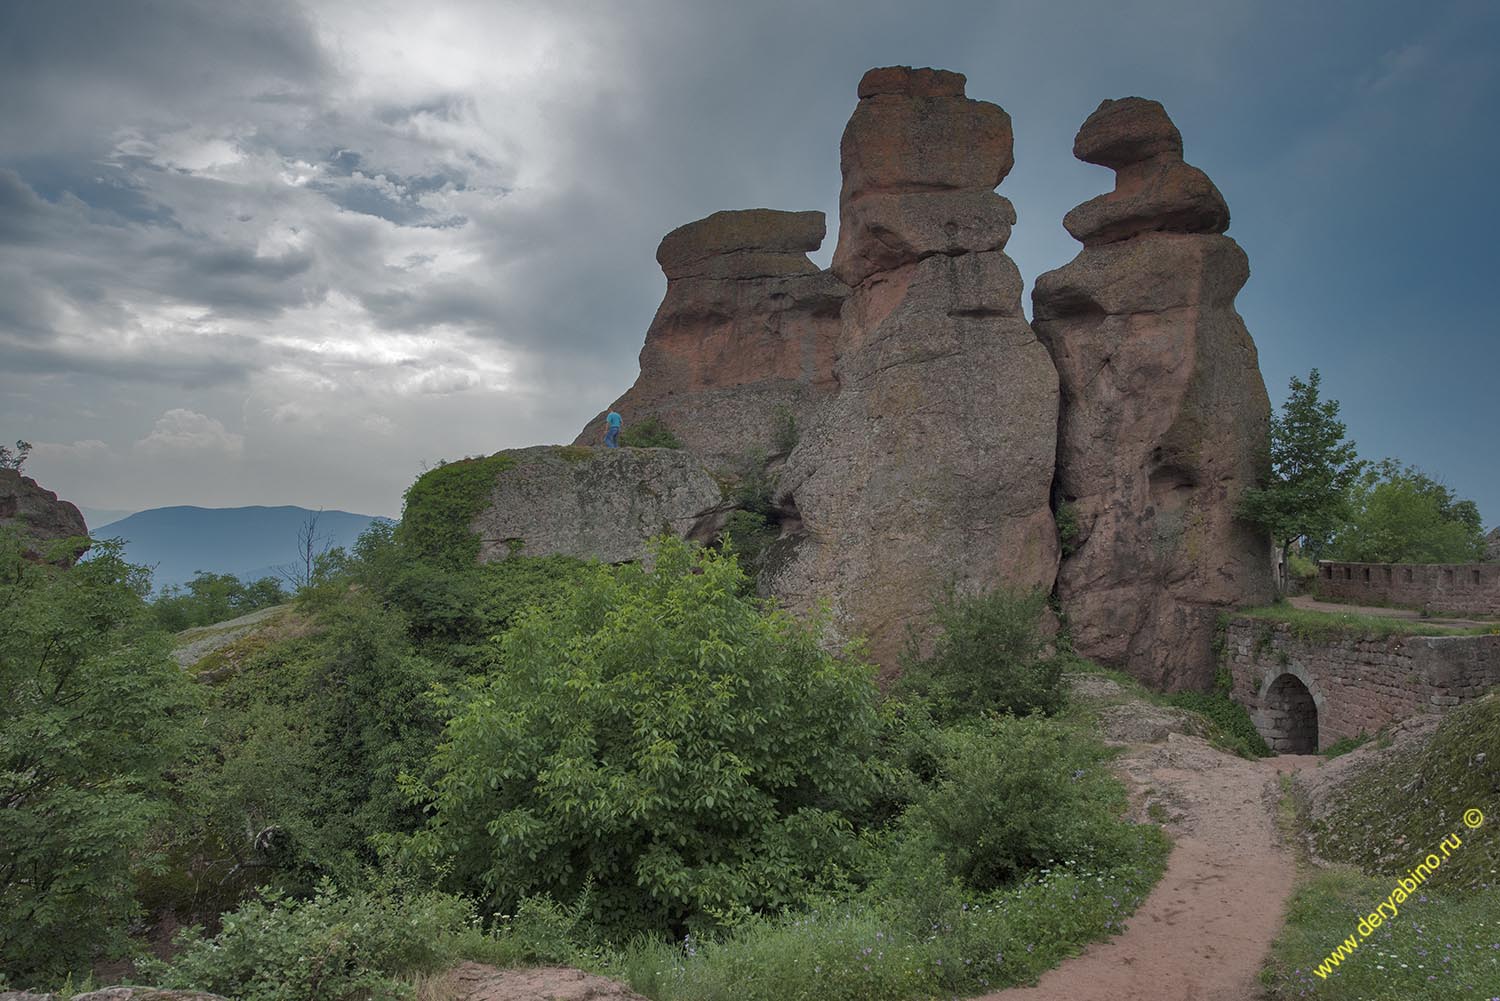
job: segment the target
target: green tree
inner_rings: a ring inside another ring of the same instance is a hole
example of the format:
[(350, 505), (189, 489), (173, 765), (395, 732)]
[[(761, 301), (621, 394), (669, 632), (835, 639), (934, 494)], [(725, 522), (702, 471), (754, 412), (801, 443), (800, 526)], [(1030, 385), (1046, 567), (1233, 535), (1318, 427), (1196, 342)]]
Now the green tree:
[(185, 586), (167, 586), (151, 604), (152, 613), (162, 628), (170, 632), (221, 622), (287, 601), (287, 596), (275, 578), (267, 577), (246, 584), (232, 574), (218, 574), (199, 570)]
[(1378, 563), (1451, 563), (1476, 562), (1483, 557), (1484, 545), (1482, 522), (1477, 506), (1472, 501), (1458, 499), (1449, 488), (1414, 468), (1387, 458), (1367, 471), (1351, 490), (1351, 518), (1334, 538), (1329, 553), (1338, 560)]
[(133, 909), (132, 871), (151, 860), (145, 844), (148, 827), (166, 806), (164, 770), (182, 755), (191, 722), (195, 691), (169, 655), (166, 637), (154, 624), (142, 596), (149, 585), (148, 571), (124, 562), (119, 542), (95, 542), (91, 558), (69, 568), (26, 560), (18, 537), (0, 532), (0, 701), (6, 716), (0, 731), (0, 970), (15, 976), (56, 976), (82, 970), (120, 934)]
[(745, 597), (745, 578), (735, 559), (667, 537), (655, 546), (655, 569), (594, 567), (546, 614), (526, 614), (499, 641), (492, 676), (473, 686), (444, 733), (425, 784), (412, 790), (431, 805), (432, 820), (414, 843), (462, 888), (506, 912), (537, 892), (568, 902), (587, 892), (606, 930), (705, 927), (799, 903), (814, 888), (839, 873), (853, 847), (851, 816), (868, 804), (874, 785), (871, 760), (879, 730), (871, 668), (830, 655), (811, 628)]
[(14, 451), (5, 445), (0, 445), (0, 469), (12, 469), (17, 471), (21, 470), (33, 447), (30, 443), (23, 440), (16, 440)]
[(1246, 490), (1240, 503), (1240, 516), (1265, 528), (1281, 548), (1282, 564), (1285, 568), (1292, 544), (1300, 538), (1313, 553), (1321, 550), (1350, 515), (1349, 491), (1363, 470), (1354, 442), (1345, 440), (1346, 425), (1338, 419), (1339, 401), (1320, 399), (1320, 373), (1314, 368), (1306, 381), (1294, 376), (1290, 380), (1290, 394), (1279, 415), (1271, 416), (1271, 478), (1266, 485)]

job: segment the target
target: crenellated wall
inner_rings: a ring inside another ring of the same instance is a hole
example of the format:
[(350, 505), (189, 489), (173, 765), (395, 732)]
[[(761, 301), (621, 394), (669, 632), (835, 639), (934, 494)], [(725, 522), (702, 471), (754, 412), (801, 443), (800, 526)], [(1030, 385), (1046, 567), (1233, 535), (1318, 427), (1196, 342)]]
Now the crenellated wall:
[(1500, 563), (1450, 564), (1373, 564), (1322, 561), (1319, 566), (1316, 588), (1319, 597), (1370, 605), (1393, 605), (1441, 612), (1500, 616)]
[[(1324, 749), (1342, 738), (1371, 734), (1392, 723), (1421, 713), (1440, 713), (1500, 686), (1500, 634), (1440, 636), (1300, 635), (1288, 624), (1241, 616), (1232, 618), (1225, 628), (1223, 657), (1232, 677), (1234, 699), (1246, 707), (1264, 739), (1278, 752), (1305, 752)], [(1315, 711), (1313, 747), (1297, 746), (1306, 736), (1308, 709)]]

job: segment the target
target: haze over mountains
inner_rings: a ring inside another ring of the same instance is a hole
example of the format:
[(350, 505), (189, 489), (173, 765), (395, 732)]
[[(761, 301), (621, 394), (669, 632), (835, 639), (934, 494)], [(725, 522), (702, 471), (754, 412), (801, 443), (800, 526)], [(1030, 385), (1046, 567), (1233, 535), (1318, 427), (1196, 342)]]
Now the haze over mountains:
[(279, 568), (299, 562), (298, 533), (310, 519), (316, 517), (315, 549), (350, 546), (373, 521), (389, 519), (337, 510), (316, 511), (296, 506), (217, 508), (175, 506), (145, 510), (96, 528), (90, 527), (95, 539), (125, 539), (125, 557), (131, 562), (154, 568), (153, 583), (156, 589), (185, 583), (199, 571), (233, 574), (247, 581), (277, 574)]

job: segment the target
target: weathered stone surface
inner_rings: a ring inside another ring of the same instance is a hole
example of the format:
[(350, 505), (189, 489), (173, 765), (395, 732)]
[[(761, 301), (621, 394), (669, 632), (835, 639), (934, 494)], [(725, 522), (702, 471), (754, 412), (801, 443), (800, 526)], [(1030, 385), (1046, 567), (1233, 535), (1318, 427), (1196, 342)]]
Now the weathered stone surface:
[(791, 454), (778, 483), (778, 502), (793, 525), (761, 579), (771, 592), (801, 610), (829, 600), (839, 632), (869, 637), (869, 653), (889, 671), (911, 627), (927, 628), (933, 594), (947, 582), (971, 589), (1002, 583), (1049, 588), (1057, 565), (1057, 538), (1048, 499), (1056, 447), (1057, 374), (1020, 310), (1021, 276), (1002, 250), (1014, 217), (1008, 202), (990, 190), (1011, 166), (1009, 119), (1001, 109), (951, 93), (928, 97), (930, 91), (953, 87), (947, 76), (900, 68), (867, 73), (861, 100), (844, 135), (840, 240), (835, 269), (858, 283), (843, 306), (836, 376), (839, 390)]
[[(1234, 308), (1234, 298), (1250, 274), (1244, 253), (1213, 219), (1196, 233), (1162, 232), (1181, 221), (1168, 206), (1158, 218), (1142, 214), (1127, 236), (1089, 243), (1072, 263), (1038, 278), (1033, 294), (1035, 329), (1055, 360), (1063, 391), (1055, 487), (1059, 502), (1071, 505), (1079, 527), (1075, 551), (1061, 563), (1057, 587), (1079, 651), (1161, 688), (1207, 687), (1213, 675), (1211, 647), (1217, 613), (1224, 608), (1267, 601), (1274, 595), (1268, 539), (1234, 515), (1241, 493), (1267, 472), (1270, 407), (1253, 342)], [(1179, 153), (1181, 140), (1156, 102), (1131, 99), (1103, 104), (1078, 135), (1080, 156), (1116, 167), (1123, 177), (1145, 163), (1155, 169)]]
[[(813, 265), (804, 252), (818, 247), (825, 229), (822, 213), (757, 210), (718, 213), (675, 230), (663, 240), (657, 256), (669, 278), (666, 294), (646, 335), (637, 383), (610, 406), (630, 425), (652, 417), (662, 422), (713, 469), (733, 466), (750, 450), (777, 451), (774, 430), (784, 411), (805, 426), (834, 387), (833, 364), (841, 303), (849, 290), (837, 278)], [(580, 445), (602, 442), (603, 413), (574, 440)]]
[(1104, 102), (1083, 124), (1075, 140), (1074, 153), (1079, 159), (1116, 169), (1116, 188), (1075, 208), (1065, 216), (1064, 227), (1086, 247), (1128, 239), (1144, 232), (1222, 233), (1229, 227), (1229, 210), (1218, 190), (1204, 172), (1183, 162), (1181, 135), (1158, 102), (1134, 97)]
[[(72, 995), (72, 1001), (228, 1001), (221, 996), (204, 992), (187, 990), (168, 990), (146, 987), (128, 986), (112, 986), (84, 993)], [(14, 992), (0, 992), (0, 1001), (54, 1001), (56, 995), (48, 993)]]
[(1486, 555), (1485, 557), (1487, 561), (1500, 561), (1500, 527), (1495, 527), (1486, 537)]
[[(35, 480), (13, 469), (0, 469), (0, 527), (11, 527), (32, 543), (27, 552), (29, 558), (41, 559), (49, 544), (57, 540), (86, 535), (88, 531), (82, 515), (73, 504), (59, 500), (56, 494), (39, 486)], [(69, 563), (87, 549), (86, 545), (79, 548), (64, 562)]]
[(469, 526), (481, 539), (480, 562), (503, 560), (514, 554), (537, 556), (560, 554), (615, 563), (643, 558), (647, 540), (667, 529), (681, 536), (703, 540), (717, 527), (715, 516), (723, 503), (719, 486), (698, 458), (686, 450), (539, 446), (505, 452), (516, 464), (499, 474), (484, 508)]

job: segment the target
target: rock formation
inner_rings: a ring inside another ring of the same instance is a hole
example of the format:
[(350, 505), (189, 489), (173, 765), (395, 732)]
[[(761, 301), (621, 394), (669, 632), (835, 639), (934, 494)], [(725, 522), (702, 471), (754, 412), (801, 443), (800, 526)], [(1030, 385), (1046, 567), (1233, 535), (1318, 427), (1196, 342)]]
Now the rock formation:
[[(0, 469), (0, 528), (12, 528), (28, 541), (27, 558), (42, 560), (50, 542), (67, 538), (87, 536), (88, 531), (83, 517), (73, 504), (59, 500), (56, 494), (39, 486), (36, 481), (14, 469)], [(62, 562), (69, 564), (87, 549), (87, 545), (82, 545)]]
[(1212, 674), (1211, 644), (1217, 613), (1227, 607), (1264, 602), (1273, 596), (1269, 540), (1233, 515), (1241, 493), (1267, 472), (1270, 406), (1258, 367), (1257, 352), (1233, 302), (1249, 275), (1247, 257), (1234, 241), (1222, 235), (1230, 220), (1224, 200), (1207, 176), (1183, 161), (1181, 136), (1158, 102), (1129, 98), (1102, 103), (1076, 134), (1074, 156), (1116, 170), (1116, 189), (1069, 212), (1064, 225), (1085, 247), (1069, 265), (1039, 277), (1033, 292), (1035, 329), (1056, 362), (1062, 394), (1055, 493), (1077, 521), (1076, 549), (1062, 561), (1056, 586), (1079, 653), (1120, 668), (1159, 688), (1207, 688)]
[[(665, 296), (646, 335), (637, 383), (609, 407), (623, 414), (628, 426), (654, 416), (715, 469), (733, 467), (750, 450), (776, 453), (775, 428), (788, 417), (804, 427), (834, 387), (832, 370), (840, 307), (848, 288), (808, 260), (807, 253), (820, 247), (826, 229), (822, 212), (722, 211), (674, 230), (662, 240), (656, 256), (668, 280)], [(574, 441), (594, 445), (602, 440), (602, 413)]]
[(720, 487), (698, 458), (688, 451), (675, 449), (598, 449), (581, 446), (539, 446), (500, 453), (514, 461), (498, 474), (487, 503), (469, 526), (481, 538), (480, 562), (505, 559), (513, 553), (532, 556), (561, 554), (611, 563), (641, 559), (646, 553), (645, 542), (665, 529), (706, 542), (720, 526), (716, 516), (723, 505)]
[(1500, 562), (1500, 527), (1496, 527), (1490, 531), (1485, 540), (1485, 560), (1492, 561)]
[(950, 582), (969, 588), (1003, 583), (1050, 588), (1057, 565), (1057, 539), (1048, 500), (1056, 448), (1057, 374), (1020, 309), (1021, 277), (1003, 250), (1016, 215), (1008, 201), (992, 191), (1013, 166), (1011, 122), (1001, 107), (965, 98), (962, 74), (895, 67), (867, 72), (841, 144), (840, 234), (832, 271), (852, 288), (843, 306), (834, 375), (839, 389), (792, 453), (778, 483), (778, 503), (794, 528), (762, 580), (769, 591), (799, 609), (829, 599), (841, 631), (869, 636), (871, 655), (887, 669), (893, 666), (909, 626), (926, 624), (935, 590)]

